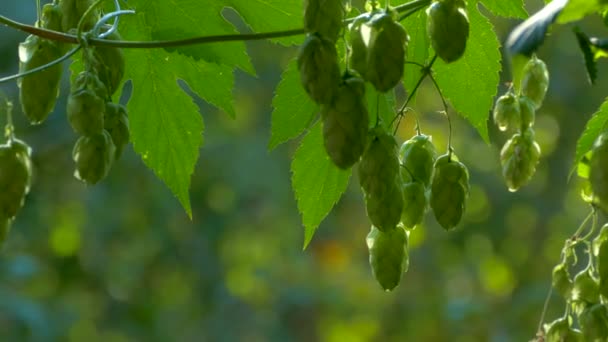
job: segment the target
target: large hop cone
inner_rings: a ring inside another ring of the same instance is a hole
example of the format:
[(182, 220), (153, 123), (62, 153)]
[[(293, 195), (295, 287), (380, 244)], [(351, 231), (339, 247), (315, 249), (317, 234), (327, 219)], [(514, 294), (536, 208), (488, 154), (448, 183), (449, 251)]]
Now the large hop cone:
[(385, 231), (394, 229), (400, 220), (403, 205), (402, 184), (397, 153), (397, 144), (393, 136), (389, 134), (381, 128), (376, 128), (372, 133), (371, 141), (363, 155), (358, 167), (360, 184), (363, 190), (365, 196), (367, 213), (372, 223), (380, 230)]
[(402, 224), (407, 228), (412, 229), (422, 222), (427, 208), (428, 202), (425, 192), (425, 186), (418, 182), (411, 182), (404, 184), (403, 189), (404, 204), (401, 219)]
[(400, 282), (402, 276), (407, 270), (409, 266), (408, 241), (408, 234), (403, 227), (398, 227), (388, 232), (383, 232), (373, 226), (372, 227), (366, 239), (369, 252), (369, 260), (372, 270), (374, 276), (384, 290), (389, 291), (393, 290)]
[(105, 129), (100, 133), (89, 136), (83, 136), (79, 138), (74, 147), (72, 156), (76, 165), (76, 169), (74, 174), (76, 178), (88, 184), (95, 184), (106, 177), (110, 169), (115, 158), (115, 147), (109, 133)]
[(510, 191), (516, 191), (521, 187), (529, 182), (536, 170), (540, 155), (540, 147), (534, 140), (534, 135), (533, 130), (529, 128), (521, 134), (516, 134), (506, 142), (501, 152), (501, 160), (503, 175)]
[(14, 218), (17, 213), (24, 203), (25, 198), (29, 191), (31, 182), (32, 172), (32, 165), (30, 157), (31, 149), (22, 141), (15, 139), (11, 139), (6, 144), (0, 145), (0, 219)]
[(469, 34), (469, 20), (464, 6), (464, 2), (456, 0), (441, 0), (433, 3), (427, 10), (427, 32), (431, 41), (431, 45), (439, 57), (447, 63), (453, 62), (457, 60), (464, 54)]
[(365, 76), (368, 81), (373, 84), (376, 89), (381, 92), (385, 92), (391, 89), (397, 85), (401, 79), (403, 75), (407, 43), (409, 38), (405, 30), (399, 23), (394, 20), (391, 12), (382, 11), (381, 13), (375, 14), (367, 24), (371, 27), (370, 39), (368, 46), (367, 66)]
[(307, 38), (303, 45), (301, 46), (297, 61), (302, 85), (310, 97), (316, 102), (320, 104), (326, 104), (330, 103), (335, 93), (340, 82), (340, 71), (338, 61), (337, 52), (333, 42), (314, 34), (310, 34)]
[(341, 0), (305, 0), (304, 9), (305, 7), (304, 22), (304, 26), (307, 32), (312, 33), (316, 33), (334, 42), (337, 41), (342, 26), (343, 12)]
[(453, 228), (460, 222), (466, 207), (466, 200), (469, 190), (469, 178), (468, 171), (465, 165), (455, 159), (455, 154), (450, 156), (446, 154), (439, 157), (435, 163), (433, 176), (431, 184), (431, 195), (430, 204), (437, 222), (445, 229), (449, 230)]
[(323, 122), (323, 132), (325, 149), (335, 165), (342, 169), (346, 169), (350, 167), (360, 159), (366, 145), (369, 120), (365, 102), (364, 94), (365, 88), (364, 82), (361, 78), (349, 77), (339, 87), (331, 103), (327, 105), (323, 105), (321, 111)]
[(415, 136), (401, 145), (399, 155), (402, 165), (410, 174), (413, 180), (419, 182), (425, 186), (429, 186), (432, 177), (433, 167), (437, 154), (436, 150), (433, 144), (430, 136), (421, 134)]

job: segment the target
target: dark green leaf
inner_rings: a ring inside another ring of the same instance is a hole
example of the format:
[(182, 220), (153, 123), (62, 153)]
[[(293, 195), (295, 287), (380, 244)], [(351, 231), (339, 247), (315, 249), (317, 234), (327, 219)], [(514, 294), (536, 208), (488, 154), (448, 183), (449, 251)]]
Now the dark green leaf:
[(584, 33), (576, 26), (573, 30), (576, 36), (579, 46), (582, 51), (589, 80), (593, 85), (597, 77), (597, 68), (595, 59), (588, 36)]
[(573, 169), (574, 170), (587, 152), (591, 149), (596, 139), (605, 129), (608, 123), (608, 98), (587, 123), (587, 124), (577, 143)]

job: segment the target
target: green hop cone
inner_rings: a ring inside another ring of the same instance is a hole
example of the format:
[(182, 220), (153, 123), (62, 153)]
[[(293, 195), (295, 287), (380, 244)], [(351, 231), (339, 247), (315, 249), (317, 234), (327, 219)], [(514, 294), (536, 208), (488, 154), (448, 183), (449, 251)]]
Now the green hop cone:
[(608, 310), (605, 304), (596, 304), (585, 309), (578, 317), (580, 327), (584, 337), (584, 341), (589, 342), (597, 342), (608, 341)]
[[(89, 7), (93, 4), (93, 0), (61, 0), (59, 4), (62, 15), (62, 31), (67, 32), (71, 29), (76, 29), (81, 18)], [(96, 23), (99, 12), (95, 9), (94, 12), (85, 18), (84, 29), (86, 31), (90, 30)]]
[(365, 78), (380, 92), (385, 92), (390, 90), (396, 86), (403, 77), (406, 49), (409, 38), (404, 28), (397, 22), (393, 18), (392, 13), (387, 10), (373, 15), (370, 21), (365, 24), (371, 27), (371, 36), (368, 48), (367, 63)]
[(95, 184), (107, 176), (110, 169), (115, 158), (115, 148), (110, 135), (107, 131), (103, 130), (102, 133), (87, 136), (83, 136), (79, 138), (74, 147), (72, 155), (74, 161), (76, 165), (74, 176), (78, 179), (90, 185)]
[(469, 21), (463, 1), (447, 0), (441, 0), (433, 3), (427, 10), (427, 32), (430, 38), (432, 47), (440, 58), (446, 63), (450, 63), (456, 61), (464, 54), (469, 34)]
[(432, 175), (434, 162), (437, 157), (437, 153), (430, 136), (421, 134), (415, 136), (401, 145), (399, 153), (400, 160), (403, 166), (410, 174), (415, 181), (422, 183), (425, 187), (429, 186)]
[(399, 284), (403, 275), (409, 267), (408, 240), (408, 234), (403, 227), (399, 226), (388, 232), (382, 232), (373, 225), (366, 239), (369, 252), (369, 260), (372, 270), (373, 275), (385, 291), (391, 291)]
[(105, 93), (104, 86), (94, 74), (83, 72), (76, 79), (72, 87), (72, 91), (68, 98), (66, 109), (69, 123), (76, 133), (83, 135), (92, 135), (102, 133), (104, 126), (104, 117), (106, 105), (104, 98), (97, 95), (101, 92)]
[(534, 55), (525, 65), (523, 71), (523, 77), (521, 81), (521, 93), (533, 101), (537, 110), (541, 106), (547, 91), (549, 83), (549, 74), (545, 63)]
[(129, 122), (126, 108), (121, 105), (109, 102), (106, 105), (104, 121), (104, 128), (109, 133), (116, 148), (115, 155), (115, 159), (118, 159), (121, 155), (124, 148), (129, 141), (130, 137)]
[(382, 194), (368, 193), (365, 194), (366, 212), (372, 224), (382, 231), (389, 231), (394, 229), (400, 221), (403, 210), (404, 201), (401, 183), (394, 181), (388, 189), (388, 191)]
[(437, 221), (444, 229), (449, 230), (455, 227), (461, 220), (466, 207), (466, 201), (469, 191), (469, 180), (468, 171), (465, 165), (455, 159), (455, 155), (450, 156), (446, 154), (439, 157), (436, 161), (434, 167), (434, 172), (431, 184), (431, 192), (430, 205)]
[(0, 217), (5, 218), (14, 218), (19, 210), (23, 205), (30, 188), (32, 175), (31, 150), (24, 142), (15, 139), (9, 141), (5, 144), (0, 145)]
[[(106, 87), (108, 95), (111, 96), (116, 92), (124, 76), (125, 70), (125, 60), (121, 49), (114, 47), (106, 47), (96, 46), (94, 50), (93, 66), (100, 80)], [(106, 38), (109, 40), (122, 40), (121, 36), (116, 31)]]
[(501, 157), (502, 170), (508, 189), (513, 192), (517, 190), (529, 182), (536, 171), (536, 165), (538, 164), (540, 156), (540, 147), (534, 140), (534, 135), (533, 131), (530, 127), (522, 134), (518, 133), (513, 135), (513, 137), (506, 142), (501, 151), (500, 157)]
[(406, 229), (412, 229), (423, 221), (427, 206), (427, 199), (425, 193), (425, 188), (420, 182), (411, 182), (405, 184), (403, 187), (404, 204), (401, 218), (401, 222)]
[(350, 167), (360, 159), (366, 145), (369, 120), (364, 95), (365, 89), (365, 85), (362, 79), (354, 77), (347, 77), (339, 87), (331, 103), (327, 105), (322, 105), (321, 110), (321, 114), (323, 121), (323, 132), (325, 149), (335, 165), (342, 169), (346, 169)]
[(300, 49), (297, 61), (302, 85), (311, 99), (320, 104), (326, 104), (330, 103), (335, 93), (340, 82), (340, 72), (336, 48), (333, 42), (313, 34), (307, 36), (306, 40)]
[(495, 123), (501, 131), (516, 130), (520, 128), (521, 124), (521, 117), (520, 104), (516, 95), (511, 92), (509, 92), (497, 99), (493, 113), (493, 118)]
[(368, 47), (362, 36), (362, 28), (369, 30), (369, 26), (362, 26), (370, 20), (370, 16), (367, 14), (362, 14), (356, 18), (349, 26), (350, 45), (349, 62), (349, 68), (359, 73), (362, 78), (366, 79)]
[(554, 267), (552, 274), (552, 286), (563, 298), (568, 299), (571, 297), (571, 292), (573, 285), (573, 283), (568, 272), (567, 265), (563, 263)]
[(608, 211), (608, 134), (604, 131), (597, 139), (594, 144), (589, 162), (589, 180), (595, 201), (599, 206)]
[(57, 31), (62, 31), (62, 18), (63, 16), (59, 4), (54, 3), (50, 3), (44, 5), (42, 9), (42, 21), (41, 26), (46, 29)]
[(304, 20), (304, 24), (305, 30), (309, 33), (317, 33), (333, 42), (337, 41), (342, 26), (343, 12), (341, 0), (305, 0), (304, 9), (305, 7)]
[(575, 277), (573, 282), (573, 286), (571, 292), (571, 300), (575, 302), (590, 304), (599, 303), (599, 285), (598, 281), (592, 274), (591, 269), (586, 269), (579, 272)]
[(608, 299), (608, 224), (605, 224), (601, 229), (599, 234), (593, 241), (592, 248), (593, 252), (596, 262), (596, 269), (599, 276), (599, 290), (601, 295), (606, 299)]
[(574, 342), (583, 341), (583, 336), (581, 332), (572, 328), (571, 327), (571, 323), (569, 318), (563, 317), (565, 318), (560, 318), (554, 321), (549, 324), (544, 324), (545, 336), (545, 342)]
[(393, 136), (388, 133), (381, 128), (375, 128), (372, 132), (370, 141), (358, 165), (359, 180), (365, 196), (367, 213), (370, 220), (378, 229), (385, 231), (393, 229), (399, 223), (403, 207), (402, 182), (400, 172), (400, 168), (397, 153), (397, 144)]
[[(53, 109), (59, 92), (59, 87), (62, 74), (62, 65), (58, 64), (41, 71), (21, 78), (18, 82), (20, 100), (23, 112), (28, 119), (33, 124), (40, 124), (46, 119)], [(25, 41), (19, 45), (19, 72), (23, 73), (49, 63), (61, 57), (63, 53), (61, 47), (54, 42), (42, 39), (36, 36), (30, 35)]]
[(532, 127), (535, 121), (535, 111), (536, 111), (534, 102), (526, 96), (520, 96), (519, 101), (521, 112), (521, 129), (524, 130), (530, 127)]

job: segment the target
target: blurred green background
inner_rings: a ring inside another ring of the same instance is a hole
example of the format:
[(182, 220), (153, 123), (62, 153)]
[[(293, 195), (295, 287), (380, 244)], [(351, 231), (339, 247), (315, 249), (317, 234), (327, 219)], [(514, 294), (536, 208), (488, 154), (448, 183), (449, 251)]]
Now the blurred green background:
[[(206, 125), (205, 142), (192, 182), (191, 196), (194, 216), (191, 222), (169, 190), (144, 166), (130, 146), (103, 183), (88, 188), (73, 177), (71, 150), (76, 138), (64, 117), (65, 97), (61, 95), (54, 114), (41, 126), (28, 126), (16, 105), (17, 134), (34, 148), (35, 179), (32, 190), (15, 222), (8, 241), (0, 253), (0, 341), (466, 341), (526, 341), (534, 337), (550, 281), (551, 267), (557, 263), (563, 242), (589, 211), (579, 198), (576, 180), (568, 181), (576, 141), (586, 121), (607, 96), (607, 65), (600, 63), (598, 84), (590, 87), (571, 26), (556, 26), (539, 53), (551, 70), (549, 96), (537, 115), (536, 134), (544, 154), (532, 183), (516, 193), (508, 192), (501, 176), (498, 153), (507, 138), (490, 123), (492, 146), (486, 145), (472, 128), (460, 118), (454, 119), (455, 151), (470, 169), (472, 189), (464, 222), (453, 232), (445, 233), (428, 214), (424, 225), (411, 233), (410, 268), (399, 287), (391, 293), (384, 293), (371, 275), (365, 239), (369, 227), (356, 177), (352, 178), (348, 191), (322, 225), (307, 250), (302, 251), (303, 229), (290, 185), (290, 159), (299, 141), (293, 141), (269, 152), (271, 99), (282, 70), (297, 51), (265, 42), (247, 43), (258, 78), (238, 72), (234, 93), (237, 116), (235, 120), (207, 104), (199, 102)], [(446, 144), (447, 123), (436, 111), (441, 109), (440, 101), (429, 82), (422, 87), (417, 105), (425, 132), (432, 135), (441, 152)], [(17, 46), (27, 35), (0, 26), (0, 76), (17, 73)], [(23, 22), (35, 22), (35, 1), (0, 1), (0, 13)], [(600, 17), (591, 17), (577, 24), (594, 36), (607, 34)], [(517, 22), (490, 16), (502, 42)], [(563, 313), (564, 302), (554, 295), (546, 319), (552, 320)], [(413, 135), (413, 124), (409, 118), (400, 126), (399, 141)], [(13, 82), (0, 85), (0, 90), (17, 102), (17, 85)], [(224, 14), (245, 32), (243, 22), (230, 10)], [(527, 2), (530, 13), (540, 9), (541, 0)], [(508, 82), (508, 65), (501, 79)], [(507, 87), (502, 82), (498, 93), (504, 93)], [(68, 88), (66, 77), (62, 89), (64, 95)]]

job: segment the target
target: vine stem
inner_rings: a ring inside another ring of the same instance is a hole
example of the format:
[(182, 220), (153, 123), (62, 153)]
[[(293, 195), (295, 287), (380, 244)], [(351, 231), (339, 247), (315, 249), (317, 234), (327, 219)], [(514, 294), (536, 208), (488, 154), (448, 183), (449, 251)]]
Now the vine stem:
[[(427, 66), (414, 62), (410, 62), (408, 63), (420, 66), (422, 74), (407, 99), (397, 113), (391, 124), (397, 119), (397, 123), (394, 132), (395, 135), (400, 125), (400, 123), (407, 106), (418, 90), (420, 86), (428, 74), (429, 76), (433, 65), (437, 58), (436, 54), (432, 59)], [(417, 114), (415, 117), (416, 123), (416, 127), (417, 135), (421, 133), (420, 129), (420, 125)]]
[[(451, 116), (450, 118), (447, 102), (436, 80), (432, 74), (433, 73), (429, 73), (429, 76), (431, 80), (441, 99), (444, 108), (444, 112), (448, 122), (449, 131), (448, 132), (448, 160), (452, 159), (451, 158), (451, 155), (453, 151), (452, 142), (452, 129)], [(436, 60), (437, 56), (437, 55), (433, 56)]]
[[(259, 33), (245, 34), (237, 34), (202, 36), (174, 40), (152, 41), (139, 41), (107, 40), (96, 38), (92, 38), (87, 41), (90, 46), (102, 46), (124, 48), (139, 48), (143, 49), (176, 47), (200, 44), (239, 41), (247, 41), (280, 38), (301, 35), (306, 33), (304, 28)], [(79, 44), (78, 36), (45, 29), (21, 23), (1, 15), (0, 16), (0, 23), (12, 28), (50, 40), (73, 44)], [(415, 9), (420, 9), (430, 4), (431, 0), (415, 0), (395, 7), (394, 10), (400, 13), (409, 11)], [(355, 20), (355, 18), (348, 18), (343, 23), (347, 24)]]
[[(572, 248), (574, 245), (580, 241), (583, 241), (591, 235), (595, 229), (597, 213), (596, 212), (595, 207), (592, 206), (592, 210), (585, 218), (581, 223), (573, 235), (568, 239), (567, 239), (561, 252), (561, 261), (562, 263), (567, 261), (568, 249)], [(551, 283), (548, 293), (546, 297), (538, 326), (537, 333), (537, 337), (543, 335), (542, 329), (542, 325), (544, 321), (552, 293), (553, 287)], [(591, 232), (584, 237), (583, 239), (579, 239), (580, 234), (583, 232), (587, 224), (592, 217), (593, 219), (593, 226)], [(575, 243), (571, 243), (572, 240)]]

